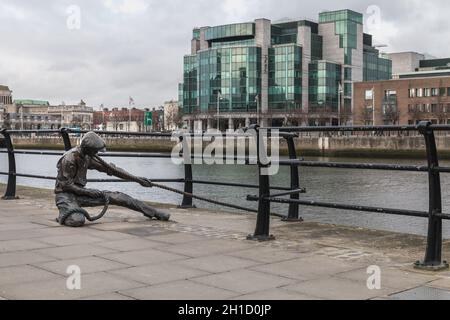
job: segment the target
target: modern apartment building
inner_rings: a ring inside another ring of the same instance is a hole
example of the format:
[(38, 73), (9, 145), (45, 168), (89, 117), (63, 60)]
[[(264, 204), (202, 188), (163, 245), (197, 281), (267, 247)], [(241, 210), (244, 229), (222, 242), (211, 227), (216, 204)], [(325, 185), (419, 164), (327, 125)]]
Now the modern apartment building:
[(450, 76), (444, 77), (431, 77), (427, 76), (423, 77), (421, 72), (416, 72), (415, 78), (406, 78), (384, 81), (355, 83), (354, 102), (355, 100), (354, 121), (354, 125), (384, 125), (397, 124), (402, 125), (415, 124), (421, 121), (430, 121), (436, 124), (450, 124)]
[(353, 106), (352, 98), (354, 81), (391, 79), (391, 61), (381, 56), (379, 52), (372, 44), (372, 37), (363, 32), (363, 18), (362, 14), (349, 10), (319, 13), (319, 22), (306, 20), (273, 23), (266, 19), (260, 19), (250, 22), (211, 27), (194, 28), (191, 44), (191, 54), (184, 56), (184, 71), (183, 82), (179, 87), (180, 99), (185, 121), (192, 130), (205, 130), (209, 128), (234, 129), (258, 122), (263, 125), (307, 124), (312, 125), (336, 125), (343, 122), (349, 122)]

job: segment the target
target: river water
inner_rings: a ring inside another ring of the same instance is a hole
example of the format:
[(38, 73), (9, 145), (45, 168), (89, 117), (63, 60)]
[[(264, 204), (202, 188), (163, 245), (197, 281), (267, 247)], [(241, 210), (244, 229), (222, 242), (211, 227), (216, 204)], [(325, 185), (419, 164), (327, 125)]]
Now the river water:
[[(307, 188), (307, 193), (302, 195), (302, 199), (340, 203), (428, 211), (428, 181), (426, 173), (383, 171), (313, 168), (300, 168), (301, 186)], [(307, 221), (312, 221), (369, 228), (374, 229), (425, 235), (427, 228), (427, 219), (319, 208), (301, 207), (301, 216)], [(106, 158), (106, 160), (126, 169), (136, 175), (143, 176), (153, 179), (161, 179), (184, 178), (184, 168), (173, 164), (170, 159), (152, 158)], [(223, 165), (197, 165), (193, 167), (194, 179), (226, 182), (258, 184), (257, 166)], [(88, 187), (104, 190), (121, 191), (143, 200), (177, 204), (181, 203), (181, 196), (157, 189), (147, 189), (132, 183), (91, 183)], [(194, 185), (194, 193), (221, 201), (248, 207), (256, 208), (256, 203), (246, 201), (246, 194), (257, 194), (257, 189), (248, 189), (202, 185)], [(25, 155), (16, 155), (18, 173), (56, 176), (57, 156)], [(442, 174), (442, 185), (443, 212), (450, 213), (450, 175)], [(289, 168), (282, 166), (278, 175), (271, 177), (271, 186), (289, 186)], [(19, 185), (47, 188), (53, 188), (54, 181), (21, 178), (17, 178)], [(426, 161), (416, 160), (401, 160), (377, 159), (370, 162), (389, 163), (418, 164), (424, 165)], [(365, 159), (354, 159), (311, 158), (307, 160), (315, 160), (339, 162), (369, 162)], [(283, 214), (287, 213), (287, 205), (272, 204), (272, 210)], [(0, 171), (7, 171), (7, 156), (0, 153)], [(197, 207), (225, 209), (214, 206), (203, 202), (195, 201)], [(104, 174), (90, 171), (89, 178), (107, 178)], [(450, 227), (444, 221), (444, 236), (450, 239)], [(0, 176), (0, 182), (6, 182), (8, 177)], [(168, 184), (182, 189), (183, 184)], [(450, 166), (450, 162), (443, 161), (441, 165)]]

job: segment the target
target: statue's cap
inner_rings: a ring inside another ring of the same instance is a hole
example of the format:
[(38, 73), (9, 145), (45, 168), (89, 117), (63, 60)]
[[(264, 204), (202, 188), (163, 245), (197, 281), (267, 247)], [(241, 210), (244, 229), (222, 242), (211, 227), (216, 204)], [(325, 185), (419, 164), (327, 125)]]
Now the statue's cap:
[(103, 139), (99, 137), (96, 133), (92, 132), (87, 132), (89, 133), (85, 134), (81, 141), (81, 147), (83, 148), (87, 148), (99, 151), (105, 151), (106, 147), (106, 144)]

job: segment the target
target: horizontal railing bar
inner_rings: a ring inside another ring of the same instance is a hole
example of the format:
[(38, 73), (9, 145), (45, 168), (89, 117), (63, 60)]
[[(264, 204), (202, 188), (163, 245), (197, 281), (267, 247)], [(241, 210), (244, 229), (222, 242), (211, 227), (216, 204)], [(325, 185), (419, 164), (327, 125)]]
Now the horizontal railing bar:
[[(190, 182), (192, 182), (196, 184), (213, 185), (222, 186), (239, 187), (253, 189), (258, 189), (260, 185), (241, 184), (237, 183), (219, 182), (200, 180), (193, 180)], [(271, 189), (276, 190), (283, 190), (290, 191), (291, 189), (292, 188), (284, 187), (271, 187)]]
[[(277, 130), (281, 132), (332, 132), (336, 131), (345, 132), (352, 132), (389, 131), (419, 131), (419, 126), (408, 125), (406, 126), (334, 126), (312, 127), (275, 127), (259, 128), (270, 131)], [(437, 131), (450, 131), (450, 125), (430, 125), (426, 129)]]
[[(56, 177), (38, 175), (26, 174), (14, 173), (10, 173), (13, 175), (17, 177), (32, 178), (46, 180), (56, 180)], [(117, 182), (128, 183), (130, 182), (125, 180), (119, 179), (88, 179), (87, 182), (94, 183), (112, 182), (116, 183)], [(178, 179), (148, 179), (153, 182), (170, 183), (184, 183), (185, 179), (184, 178), (180, 178)], [(9, 175), (9, 173), (7, 172), (0, 172), (0, 175)]]
[[(264, 199), (273, 203), (288, 204), (292, 203), (307, 206), (327, 208), (346, 210), (367, 212), (387, 214), (409, 216), (416, 217), (429, 218), (429, 213), (427, 212), (409, 210), (395, 209), (374, 207), (342, 204), (322, 202), (302, 200), (292, 199), (286, 199), (271, 197), (265, 197)], [(436, 214), (435, 216), (441, 218), (445, 220), (450, 220), (450, 215), (446, 214)], [(248, 196), (246, 200), (253, 201), (259, 201), (259, 196)]]
[(304, 188), (299, 188), (301, 189), (292, 190), (287, 192), (275, 194), (271, 194), (270, 196), (271, 198), (276, 197), (280, 197), (284, 196), (293, 195), (297, 194), (306, 193), (306, 189)]
[[(122, 158), (126, 157), (135, 158), (170, 158), (173, 156), (170, 154), (156, 154), (158, 153), (153, 154), (149, 153), (150, 154), (142, 153), (100, 153), (99, 156), (106, 157), (111, 157)], [(14, 154), (29, 155), (40, 155), (61, 156), (65, 154), (62, 152), (40, 151), (28, 151), (17, 150), (13, 151)], [(8, 151), (4, 150), (0, 150), (0, 153), (8, 153)]]
[[(93, 131), (101, 135), (110, 135), (133, 136), (140, 136), (161, 137), (173, 137), (172, 133), (160, 133), (138, 132), (131, 132), (109, 131), (83, 130), (78, 130), (66, 129), (66, 132), (72, 134), (84, 134)], [(40, 134), (59, 134), (61, 130), (7, 130), (8, 133), (16, 135), (17, 134), (29, 134), (33, 133)]]

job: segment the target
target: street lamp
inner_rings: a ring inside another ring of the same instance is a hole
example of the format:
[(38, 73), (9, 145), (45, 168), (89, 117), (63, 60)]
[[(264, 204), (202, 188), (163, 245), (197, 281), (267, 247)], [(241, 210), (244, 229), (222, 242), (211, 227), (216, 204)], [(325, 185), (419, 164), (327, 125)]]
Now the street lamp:
[(259, 105), (259, 97), (258, 93), (255, 97), (256, 106), (257, 118), (257, 123), (259, 126), (260, 122), (260, 118)]
[(217, 94), (217, 130), (220, 131), (220, 102), (223, 98), (222, 97), (220, 89)]
[(342, 96), (343, 90), (341, 82), (339, 82), (338, 91), (338, 126), (341, 126), (341, 110)]

